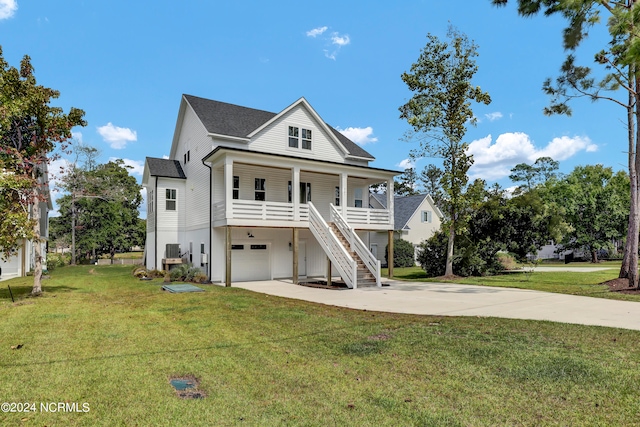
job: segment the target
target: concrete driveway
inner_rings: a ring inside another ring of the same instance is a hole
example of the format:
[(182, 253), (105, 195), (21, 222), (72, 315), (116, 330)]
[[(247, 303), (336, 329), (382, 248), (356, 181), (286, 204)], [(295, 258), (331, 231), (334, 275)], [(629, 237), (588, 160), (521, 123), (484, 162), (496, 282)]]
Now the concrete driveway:
[(481, 316), (520, 319), (542, 320), (589, 325), (593, 325), (640, 330), (640, 303), (579, 296), (575, 296), (517, 289), (443, 283), (417, 283), (386, 280), (389, 286), (344, 290), (320, 289), (294, 285), (289, 281), (234, 282), (233, 286), (265, 294), (355, 309), (386, 312), (450, 316)]

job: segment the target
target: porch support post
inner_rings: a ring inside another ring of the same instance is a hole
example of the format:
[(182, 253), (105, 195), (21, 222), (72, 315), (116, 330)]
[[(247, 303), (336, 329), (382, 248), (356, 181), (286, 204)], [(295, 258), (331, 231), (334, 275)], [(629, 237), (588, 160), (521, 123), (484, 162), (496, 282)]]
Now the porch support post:
[(393, 278), (394, 250), (394, 230), (388, 230), (388, 257), (387, 255), (388, 261), (388, 274), (389, 278)]
[(232, 226), (225, 226), (226, 236), (225, 241), (226, 251), (225, 249), (226, 257), (225, 280), (225, 287), (231, 287), (231, 282), (232, 252), (231, 247), (232, 249), (232, 241), (231, 234)]
[(332, 276), (331, 278), (332, 272), (332, 265), (331, 261), (329, 257), (327, 257), (327, 264), (326, 281), (328, 286), (331, 286), (332, 282)]
[(300, 169), (297, 165), (292, 168), (292, 186), (291, 191), (292, 199), (294, 214), (294, 221), (300, 221)]
[(387, 182), (387, 209), (389, 216), (389, 225), (394, 229), (394, 182), (393, 178), (389, 178)]
[(224, 180), (225, 202), (225, 218), (228, 220), (233, 218), (233, 160), (227, 157), (224, 161)]
[(298, 237), (299, 229), (294, 227), (292, 230), (292, 235), (293, 263), (293, 267), (292, 280), (294, 284), (298, 284), (299, 280), (299, 270), (298, 259), (299, 241)]
[(347, 190), (348, 176), (346, 172), (342, 172), (340, 176), (341, 180), (340, 185), (340, 201), (341, 205), (340, 210), (342, 215), (346, 220), (347, 214), (347, 208), (348, 204), (347, 195), (348, 194)]

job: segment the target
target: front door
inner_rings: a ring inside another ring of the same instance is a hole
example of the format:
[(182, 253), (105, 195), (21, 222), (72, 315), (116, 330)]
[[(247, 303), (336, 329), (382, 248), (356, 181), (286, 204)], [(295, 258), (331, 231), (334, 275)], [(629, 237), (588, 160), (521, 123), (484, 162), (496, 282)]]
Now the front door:
[(299, 240), (298, 245), (298, 273), (299, 277), (307, 276), (306, 267), (306, 241), (302, 240)]

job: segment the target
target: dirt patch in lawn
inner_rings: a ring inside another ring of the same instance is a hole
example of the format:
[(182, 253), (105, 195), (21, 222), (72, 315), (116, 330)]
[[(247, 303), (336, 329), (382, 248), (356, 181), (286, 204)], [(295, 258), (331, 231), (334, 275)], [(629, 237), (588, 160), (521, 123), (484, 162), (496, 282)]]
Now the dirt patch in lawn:
[(636, 288), (629, 287), (629, 283), (628, 279), (624, 278), (617, 278), (601, 283), (608, 286), (611, 292), (616, 292), (628, 294), (633, 294), (640, 295), (640, 290)]

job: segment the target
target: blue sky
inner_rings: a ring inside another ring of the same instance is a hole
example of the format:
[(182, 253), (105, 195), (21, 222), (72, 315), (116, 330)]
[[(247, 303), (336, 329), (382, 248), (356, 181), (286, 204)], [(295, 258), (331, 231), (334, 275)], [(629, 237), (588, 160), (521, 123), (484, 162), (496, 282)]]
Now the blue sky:
[[(491, 94), (492, 104), (473, 107), (480, 123), (469, 128), (466, 139), (476, 160), (470, 174), (507, 187), (512, 185), (507, 176), (513, 165), (547, 155), (560, 161), (561, 171), (568, 172), (576, 165), (601, 163), (616, 170), (626, 168), (624, 110), (605, 101), (576, 100), (572, 117), (546, 117), (541, 113), (549, 98), (540, 91), (544, 78), (556, 76), (565, 55), (561, 45), (563, 22), (560, 18), (518, 18), (513, 6), (497, 9), (488, 0), (375, 2), (369, 1), (257, 1), (157, 0), (153, 2), (81, 0), (0, 0), (0, 41), (6, 61), (17, 67), (23, 54), (31, 55), (38, 82), (62, 92), (55, 105), (85, 109), (88, 126), (74, 130), (83, 143), (100, 148), (102, 161), (120, 157), (135, 168), (130, 172), (140, 180), (145, 156), (160, 157), (169, 153), (181, 95), (185, 93), (270, 111), (279, 112), (303, 95), (328, 124), (340, 129), (376, 157), (371, 166), (399, 170), (407, 165), (408, 152), (418, 144), (401, 140), (408, 127), (399, 117), (398, 108), (412, 96), (399, 76), (417, 60), (429, 32), (444, 39), (450, 22), (479, 45), (478, 70), (473, 82)], [(586, 49), (577, 53), (580, 61), (591, 66), (593, 53), (607, 42), (606, 33), (594, 32)], [(435, 160), (421, 158), (415, 167), (419, 170)]]

